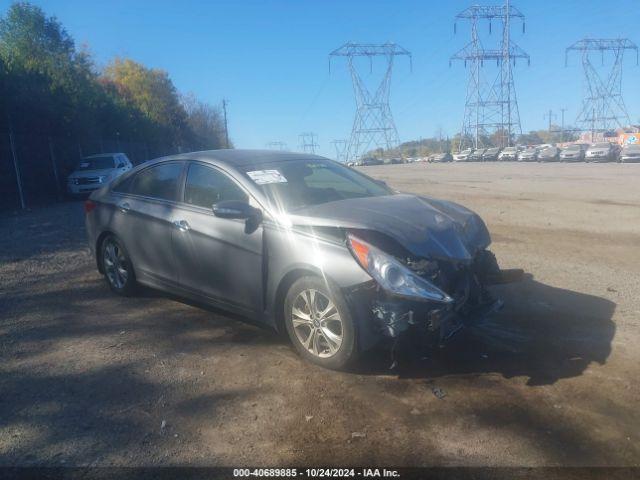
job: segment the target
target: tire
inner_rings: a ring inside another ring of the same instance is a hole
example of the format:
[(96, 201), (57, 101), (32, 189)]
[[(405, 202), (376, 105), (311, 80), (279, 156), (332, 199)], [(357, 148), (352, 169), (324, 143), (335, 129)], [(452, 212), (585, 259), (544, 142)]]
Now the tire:
[(102, 242), (100, 248), (100, 253), (105, 279), (111, 290), (115, 293), (122, 296), (131, 296), (135, 293), (137, 285), (134, 270), (129, 255), (121, 241), (114, 235), (108, 235)]
[[(287, 332), (295, 348), (301, 356), (309, 361), (326, 368), (337, 370), (342, 370), (355, 361), (358, 355), (355, 324), (345, 299), (339, 289), (317, 276), (304, 276), (295, 281), (290, 288), (285, 298), (284, 305), (284, 316)], [(314, 305), (313, 309), (309, 308), (310, 301)], [(331, 302), (332, 307), (326, 302)]]

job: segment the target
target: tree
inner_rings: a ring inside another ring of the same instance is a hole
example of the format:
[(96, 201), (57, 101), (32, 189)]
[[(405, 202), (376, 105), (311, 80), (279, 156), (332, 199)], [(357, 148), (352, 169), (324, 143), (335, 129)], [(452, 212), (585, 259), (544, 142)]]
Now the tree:
[(158, 127), (158, 132), (161, 136), (157, 140), (167, 139), (174, 145), (185, 145), (189, 137), (187, 122), (187, 114), (180, 100), (176, 89), (166, 71), (146, 67), (130, 59), (123, 59), (117, 58), (106, 67), (103, 75), (104, 83), (115, 87), (115, 91), (125, 105), (138, 110), (153, 124)]
[(192, 136), (192, 142), (196, 148), (200, 150), (209, 149), (217, 149), (226, 147), (225, 142), (224, 122), (219, 108), (213, 106), (205, 102), (200, 101), (192, 94), (188, 94), (182, 99), (183, 105), (187, 114), (187, 120)]

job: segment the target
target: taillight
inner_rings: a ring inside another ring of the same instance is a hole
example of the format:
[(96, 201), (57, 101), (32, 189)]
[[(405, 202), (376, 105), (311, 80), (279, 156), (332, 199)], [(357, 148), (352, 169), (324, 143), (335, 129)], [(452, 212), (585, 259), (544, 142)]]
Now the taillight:
[(88, 214), (94, 210), (97, 206), (98, 205), (94, 202), (90, 200), (86, 200), (84, 204), (84, 210), (85, 214)]

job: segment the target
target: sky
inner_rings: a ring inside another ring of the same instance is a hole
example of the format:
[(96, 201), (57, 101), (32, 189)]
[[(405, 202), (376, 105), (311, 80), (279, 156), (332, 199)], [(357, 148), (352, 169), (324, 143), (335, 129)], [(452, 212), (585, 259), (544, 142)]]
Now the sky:
[[(216, 105), (227, 98), (230, 137), (237, 148), (264, 148), (269, 142), (284, 141), (292, 151), (298, 149), (300, 132), (316, 132), (320, 153), (335, 158), (333, 139), (349, 139), (355, 111), (355, 99), (345, 59), (334, 59), (330, 71), (328, 53), (347, 42), (368, 43), (394, 42), (412, 52), (412, 69), (406, 59), (398, 56), (393, 69), (390, 104), (401, 141), (435, 136), (438, 131), (451, 136), (460, 130), (464, 111), (467, 73), (462, 63), (449, 64), (449, 57), (471, 40), (469, 25), (459, 20), (454, 34), (454, 16), (473, 3), (490, 4), (499, 2), (415, 0), (117, 0), (31, 0), (48, 14), (57, 17), (79, 45), (86, 44), (101, 67), (117, 56), (128, 57), (152, 67), (167, 70), (178, 90)], [(512, 39), (531, 56), (531, 65), (520, 61), (513, 70), (523, 132), (546, 127), (549, 108), (560, 118), (560, 109), (565, 108), (565, 124), (571, 124), (578, 113), (583, 89), (583, 75), (578, 54), (573, 54), (565, 68), (565, 48), (583, 37), (606, 38), (628, 37), (639, 44), (640, 5), (637, 0), (553, 0), (524, 0), (511, 2), (527, 17), (525, 34), (517, 21), (512, 28)], [(640, 120), (640, 69), (633, 54), (624, 59), (623, 94), (632, 122)], [(372, 67), (361, 65), (365, 81), (372, 85), (382, 73), (383, 63), (375, 61)], [(487, 23), (479, 28), (485, 42), (498, 41), (497, 27), (489, 37)], [(4, 13), (12, 1), (0, 0), (0, 12)], [(606, 59), (604, 69), (612, 62)]]

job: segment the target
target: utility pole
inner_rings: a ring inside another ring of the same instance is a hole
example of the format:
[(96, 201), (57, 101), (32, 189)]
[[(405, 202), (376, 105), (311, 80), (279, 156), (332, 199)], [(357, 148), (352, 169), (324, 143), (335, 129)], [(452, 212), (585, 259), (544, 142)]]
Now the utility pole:
[[(471, 29), (471, 40), (466, 46), (450, 57), (450, 65), (455, 60), (463, 61), (465, 67), (470, 66), (469, 71), (464, 115), (459, 147), (460, 151), (469, 146), (476, 148), (482, 147), (483, 139), (498, 133), (498, 146), (509, 146), (513, 135), (522, 133), (513, 76), (513, 66), (518, 58), (525, 59), (529, 63), (529, 55), (511, 40), (510, 30), (512, 18), (520, 19), (524, 33), (524, 15), (507, 1), (506, 5), (472, 6), (456, 15), (455, 20), (469, 20)], [(485, 48), (478, 32), (481, 21), (488, 21), (490, 34), (492, 29), (492, 22), (499, 21), (502, 25), (502, 34), (495, 48)], [(498, 72), (492, 81), (488, 81), (483, 74), (485, 63), (496, 63)], [(454, 32), (458, 29), (454, 23)], [(472, 145), (468, 145), (470, 138)]]
[(565, 136), (565, 111), (568, 109), (564, 108), (561, 108), (561, 141), (564, 142)]
[(61, 186), (58, 171), (54, 148), (53, 141), (51, 135), (48, 138), (49, 147), (50, 159), (52, 163), (52, 168), (56, 184), (56, 192), (59, 200), (61, 197)]
[[(381, 148), (388, 151), (398, 146), (400, 142), (396, 126), (394, 122), (389, 103), (391, 79), (394, 60), (396, 56), (408, 56), (411, 63), (411, 52), (394, 43), (376, 44), (362, 44), (348, 43), (331, 52), (329, 56), (330, 66), (332, 57), (346, 57), (352, 80), (355, 95), (356, 113), (348, 146), (346, 160), (355, 161), (368, 152), (376, 148)], [(356, 57), (363, 57), (369, 60), (370, 70), (372, 70), (373, 58), (383, 58), (387, 66), (377, 88), (369, 90), (362, 78), (355, 63)]]
[(12, 155), (14, 168), (18, 190), (21, 207), (23, 209), (27, 208), (26, 207), (22, 185), (21, 175), (19, 166), (15, 147), (15, 143), (11, 118), (9, 118), (9, 131), (10, 147)]
[(554, 118), (557, 119), (557, 115), (553, 113), (552, 109), (549, 109), (548, 113), (547, 113), (542, 117), (544, 118), (548, 118), (548, 131), (551, 132), (552, 130), (552, 121)]
[(224, 118), (225, 136), (225, 148), (229, 148), (228, 124), (227, 119), (227, 100), (223, 98), (222, 102)]

